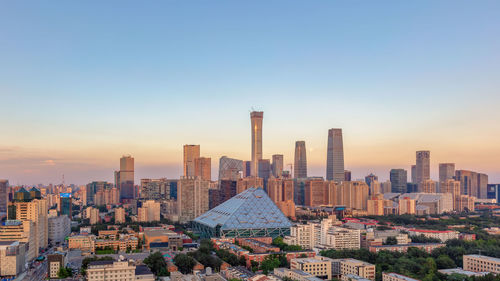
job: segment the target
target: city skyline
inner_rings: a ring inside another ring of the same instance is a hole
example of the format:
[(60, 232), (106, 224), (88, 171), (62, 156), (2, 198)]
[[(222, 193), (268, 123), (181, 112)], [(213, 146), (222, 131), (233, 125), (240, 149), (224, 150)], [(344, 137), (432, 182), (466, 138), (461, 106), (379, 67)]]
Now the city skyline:
[[(251, 157), (248, 113), (255, 110), (265, 112), (262, 159), (270, 159), (275, 154), (284, 154), (284, 169), (293, 162), (295, 140), (305, 140), (307, 149), (308, 176), (325, 176), (327, 133), (328, 128), (342, 128), (345, 169), (352, 171), (352, 179), (360, 179), (372, 172), (382, 180), (388, 180), (390, 169), (404, 168), (410, 174), (416, 151), (431, 150), (431, 179), (438, 180), (438, 163), (455, 163), (456, 168), (487, 173), (491, 183), (500, 182), (500, 152), (497, 108), (499, 104), (500, 42), (495, 34), (500, 27), (495, 13), (500, 5), (496, 0), (473, 3), (465, 1), (422, 1), (410, 4), (394, 1), (389, 5), (321, 2), (316, 5), (283, 2), (221, 3), (150, 3), (146, 5), (112, 1), (99, 4), (99, 10), (79, 3), (4, 3), (0, 16), (4, 44), (0, 44), (0, 60), (5, 67), (0, 69), (0, 85), (2, 137), (0, 141), (0, 179), (8, 179), (11, 185), (61, 183), (63, 173), (66, 183), (84, 184), (96, 180), (113, 181), (113, 171), (119, 169), (118, 158), (127, 153), (135, 158), (135, 182), (142, 178), (178, 178), (182, 173), (182, 145), (201, 144), (203, 156), (212, 158), (212, 179), (217, 179), (218, 160), (222, 156), (249, 161)], [(110, 21), (109, 14), (121, 14)]]

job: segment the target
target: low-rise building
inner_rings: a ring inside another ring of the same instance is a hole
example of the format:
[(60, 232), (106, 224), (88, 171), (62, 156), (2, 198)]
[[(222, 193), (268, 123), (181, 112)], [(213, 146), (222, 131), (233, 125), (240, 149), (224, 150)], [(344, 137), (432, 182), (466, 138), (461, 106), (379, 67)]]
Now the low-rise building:
[(89, 263), (87, 271), (87, 280), (92, 281), (135, 281), (135, 272), (136, 266), (132, 264), (127, 261), (115, 261), (112, 260), (108, 261), (94, 261)]
[(341, 277), (341, 281), (371, 281), (371, 280), (357, 275), (351, 274), (346, 274), (348, 275), (344, 275)]
[(26, 244), (18, 241), (0, 241), (0, 277), (5, 278), (10, 278), (18, 276), (23, 270), (26, 262), (25, 258)]
[(480, 255), (463, 255), (463, 269), (467, 271), (480, 272), (490, 272), (496, 274), (500, 274), (500, 259), (492, 257)]
[(84, 253), (94, 253), (95, 251), (95, 236), (93, 235), (76, 235), (68, 238), (68, 248), (71, 249), (78, 249), (82, 251)]
[(275, 268), (273, 272), (274, 275), (280, 278), (287, 278), (298, 281), (321, 281), (324, 279), (321, 279), (301, 270), (296, 269), (280, 268)]
[(431, 253), (434, 249), (447, 246), (443, 243), (409, 243), (411, 244), (393, 245), (378, 245), (370, 246), (369, 249), (370, 252), (374, 252), (376, 253), (383, 250), (386, 251), (403, 252), (407, 252), (409, 247), (413, 247), (418, 248), (424, 250), (429, 253)]
[(58, 254), (51, 254), (47, 256), (47, 265), (48, 277), (51, 279), (55, 279), (59, 278), (59, 271), (65, 264), (65, 257), (66, 256), (61, 253), (56, 253)]
[(384, 273), (386, 272), (382, 273), (382, 281), (419, 281), (421, 280), (414, 279), (400, 274), (394, 273)]
[(350, 274), (359, 276), (366, 279), (375, 280), (375, 265), (362, 261), (354, 259), (344, 259), (340, 261), (340, 272), (342, 276)]
[(459, 231), (449, 230), (441, 231), (435, 230), (415, 229), (410, 229), (409, 231), (409, 235), (412, 236), (418, 236), (422, 235), (428, 238), (432, 238), (440, 240), (441, 242), (445, 242), (451, 239), (458, 239), (459, 235)]
[(296, 269), (301, 270), (317, 277), (329, 280), (332, 279), (332, 265), (331, 261), (313, 258), (300, 258), (296, 259), (292, 259), (290, 263), (290, 269)]

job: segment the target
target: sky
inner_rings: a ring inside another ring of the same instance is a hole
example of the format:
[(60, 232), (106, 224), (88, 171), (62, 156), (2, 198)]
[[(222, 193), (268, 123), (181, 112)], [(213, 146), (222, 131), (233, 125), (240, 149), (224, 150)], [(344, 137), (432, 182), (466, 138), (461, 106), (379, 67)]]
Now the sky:
[(250, 160), (250, 110), (264, 110), (263, 141), (264, 158), (284, 153), (285, 164), (292, 163), (295, 141), (304, 139), (307, 149), (308, 175), (325, 177), (328, 128), (343, 128), (345, 165), (357, 180), (372, 172), (385, 181), (391, 168), (409, 168), (415, 161), (415, 150), (431, 150), (431, 177), (437, 179), (439, 162), (454, 162), (457, 168), (488, 173), (492, 184), (500, 181), (500, 1), (293, 1), (267, 0), (257, 1), (1, 1), (0, 9), (0, 178), (9, 179), (11, 184), (61, 183), (63, 174), (67, 183), (84, 184), (94, 180), (112, 180), (122, 155), (131, 154), (135, 159), (135, 178), (178, 178), (182, 171), (182, 145), (200, 143), (202, 156), (212, 157), (212, 175), (216, 179), (219, 159), (223, 155), (244, 160)]

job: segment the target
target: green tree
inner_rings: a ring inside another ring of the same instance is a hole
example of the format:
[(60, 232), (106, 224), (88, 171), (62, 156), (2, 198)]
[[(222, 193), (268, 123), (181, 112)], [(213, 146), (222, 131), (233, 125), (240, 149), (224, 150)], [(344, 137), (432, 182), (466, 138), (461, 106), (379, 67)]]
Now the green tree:
[(59, 271), (58, 272), (58, 277), (59, 279), (63, 279), (68, 278), (73, 276), (73, 273), (71, 269), (67, 267), (60, 267)]
[(168, 275), (168, 271), (166, 269), (167, 265), (163, 256), (160, 252), (155, 252), (151, 254), (143, 261), (150, 269), (156, 276), (166, 276)]
[(263, 272), (263, 273), (267, 275), (270, 271), (271, 272), (276, 268), (280, 266), (280, 260), (276, 257), (272, 255), (267, 257), (261, 262), (260, 267), (260, 268)]
[(436, 259), (437, 268), (440, 269), (456, 268), (457, 267), (455, 263), (449, 256), (445, 255), (439, 255)]
[(175, 256), (174, 261), (175, 265), (178, 267), (180, 272), (184, 274), (188, 274), (191, 273), (193, 268), (196, 264), (196, 262), (192, 257), (185, 254), (179, 254)]
[(397, 245), (398, 241), (397, 241), (396, 237), (390, 236), (391, 237), (387, 237), (386, 242), (385, 240), (384, 245)]

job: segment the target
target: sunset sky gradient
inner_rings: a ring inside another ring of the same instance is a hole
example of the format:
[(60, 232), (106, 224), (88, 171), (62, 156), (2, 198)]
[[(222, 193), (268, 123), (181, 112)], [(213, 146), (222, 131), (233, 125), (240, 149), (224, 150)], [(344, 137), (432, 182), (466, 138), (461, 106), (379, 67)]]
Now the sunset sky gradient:
[(136, 160), (136, 180), (147, 177), (179, 178), (182, 171), (182, 145), (201, 144), (201, 155), (212, 158), (213, 178), (217, 176), (218, 160), (223, 155), (244, 160), (250, 160), (250, 112), (253, 108), (264, 111), (263, 140), (264, 158), (271, 158), (271, 154), (285, 154), (285, 164), (292, 163), (295, 140), (306, 140), (309, 176), (325, 176), (328, 128), (342, 128), (344, 135), (345, 165), (357, 180), (374, 171), (382, 180), (388, 179), (390, 168), (409, 168), (415, 161), (415, 150), (431, 150), (432, 178), (437, 179), (438, 162), (455, 162), (457, 169), (468, 169), (490, 174), (490, 183), (500, 182), (500, 1), (266, 1), (5, 1), (0, 4), (0, 176), (13, 184), (60, 183), (63, 173), (67, 183), (84, 184), (94, 180), (112, 180), (122, 154), (131, 154)]

